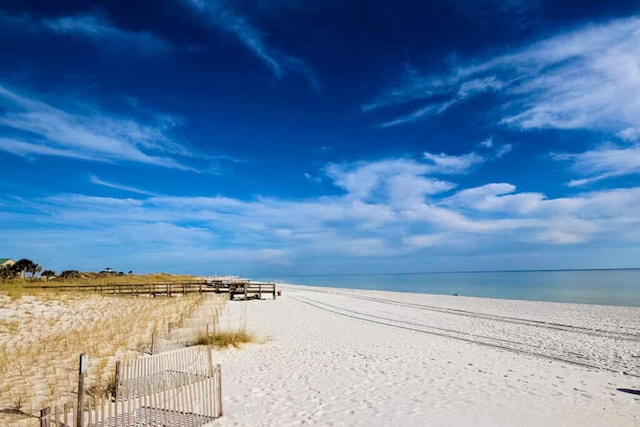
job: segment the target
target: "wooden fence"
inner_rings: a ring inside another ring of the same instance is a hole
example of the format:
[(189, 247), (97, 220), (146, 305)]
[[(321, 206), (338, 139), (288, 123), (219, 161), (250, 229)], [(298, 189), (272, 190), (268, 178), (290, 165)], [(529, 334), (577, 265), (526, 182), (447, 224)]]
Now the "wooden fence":
[(67, 427), (184, 426), (201, 426), (223, 415), (222, 406), (221, 369), (219, 364), (214, 366), (211, 347), (197, 346), (128, 361), (118, 362), (116, 368), (114, 387), (109, 397), (97, 398), (84, 395), (82, 384), (82, 357), (80, 362), (78, 400), (77, 404), (43, 409), (40, 414), (40, 427)]
[(107, 294), (132, 295), (171, 296), (176, 294), (201, 293), (228, 293), (232, 298), (237, 295), (245, 296), (243, 298), (256, 297), (262, 299), (263, 294), (271, 295), (274, 300), (277, 293), (275, 283), (255, 282), (233, 279), (235, 280), (181, 281), (120, 284), (94, 284), (60, 285), (49, 284), (45, 286), (26, 286), (30, 288), (65, 290), (78, 292), (83, 291)]

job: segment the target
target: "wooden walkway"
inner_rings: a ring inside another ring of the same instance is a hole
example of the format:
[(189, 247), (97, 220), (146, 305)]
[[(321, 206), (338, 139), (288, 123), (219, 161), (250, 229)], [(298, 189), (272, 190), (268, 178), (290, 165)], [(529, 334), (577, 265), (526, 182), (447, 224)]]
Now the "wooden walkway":
[(51, 289), (81, 292), (81, 291), (108, 294), (128, 295), (137, 296), (141, 295), (162, 296), (182, 295), (194, 293), (228, 293), (232, 300), (237, 296), (247, 299), (262, 299), (263, 294), (271, 295), (274, 300), (277, 294), (275, 283), (257, 282), (242, 280), (192, 280), (190, 281), (178, 281), (120, 284), (95, 284), (63, 285), (29, 286), (30, 288)]

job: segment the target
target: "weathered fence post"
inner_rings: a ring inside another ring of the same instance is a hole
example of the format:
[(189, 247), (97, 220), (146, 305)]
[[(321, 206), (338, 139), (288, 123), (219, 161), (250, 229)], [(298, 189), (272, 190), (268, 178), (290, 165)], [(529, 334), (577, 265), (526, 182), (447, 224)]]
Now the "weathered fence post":
[(212, 356), (213, 349), (209, 347), (206, 347), (207, 351), (209, 370), (209, 375), (212, 377), (216, 376), (215, 375), (215, 367), (213, 363), (213, 354)]
[(120, 361), (116, 361), (115, 370), (115, 384), (114, 388), (115, 414), (115, 418), (117, 421), (118, 417), (118, 412), (119, 396), (120, 398), (119, 392), (121, 377), (121, 363)]
[(217, 363), (216, 368), (216, 379), (217, 391), (216, 389), (217, 394), (218, 412), (218, 416), (221, 417), (223, 416), (222, 400), (221, 369), (221, 365)]
[(88, 364), (88, 356), (86, 353), (82, 353), (79, 358), (79, 364), (78, 391), (77, 401), (76, 422), (76, 427), (83, 427), (84, 403), (84, 380), (85, 374), (87, 370)]
[(50, 427), (50, 417), (51, 411), (50, 407), (49, 407), (42, 409), (40, 412), (40, 427)]

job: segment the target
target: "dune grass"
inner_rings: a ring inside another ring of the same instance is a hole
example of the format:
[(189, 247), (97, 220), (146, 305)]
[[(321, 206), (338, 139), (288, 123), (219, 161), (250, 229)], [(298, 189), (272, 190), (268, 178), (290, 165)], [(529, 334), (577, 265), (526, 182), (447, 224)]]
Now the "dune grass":
[[(23, 414), (36, 414), (43, 407), (73, 402), (77, 385), (78, 356), (85, 351), (89, 356), (89, 370), (86, 388), (92, 397), (107, 394), (112, 390), (115, 361), (136, 357), (150, 349), (152, 337), (166, 333), (168, 324), (182, 325), (184, 319), (191, 319), (195, 310), (207, 297), (197, 294), (171, 298), (159, 298), (106, 295), (62, 289), (35, 288), (28, 285), (47, 284), (43, 279), (3, 282), (0, 286), (0, 425), (15, 425), (11, 417), (25, 421)], [(238, 347), (246, 343), (257, 342), (256, 337), (246, 331), (246, 313), (242, 314), (237, 328), (232, 327), (228, 299), (226, 295), (219, 300), (212, 318), (202, 319), (207, 323), (213, 321), (214, 333), (198, 337), (198, 344), (206, 344), (218, 348)], [(157, 275), (106, 277), (49, 281), (53, 285), (95, 284), (106, 283), (147, 283), (152, 281), (191, 280), (194, 276)], [(221, 315), (226, 319), (226, 327), (218, 329)], [(193, 320), (197, 323), (203, 312), (199, 311)]]
[[(149, 348), (152, 337), (156, 331), (165, 330), (168, 322), (178, 322), (189, 315), (205, 298), (200, 295), (171, 298), (160, 298), (111, 296), (82, 293), (39, 292), (14, 298), (0, 292), (0, 410), (16, 408), (28, 413), (35, 413), (43, 407), (74, 400), (73, 392), (77, 386), (77, 367), (79, 354), (85, 352), (89, 355), (89, 376), (86, 387), (94, 387), (98, 391), (109, 384), (116, 360), (131, 357), (135, 357)], [(0, 416), (0, 425), (6, 425), (3, 421)]]
[(252, 334), (244, 330), (238, 330), (236, 331), (221, 331), (208, 334), (210, 335), (204, 334), (199, 335), (194, 345), (208, 345), (217, 348), (226, 348), (232, 346), (238, 348), (243, 344), (257, 342), (256, 337)]
[(71, 287), (81, 285), (109, 285), (114, 284), (118, 285), (176, 281), (189, 280), (196, 280), (197, 276), (187, 275), (176, 275), (164, 273), (158, 273), (139, 275), (128, 275), (120, 276), (113, 274), (87, 273), (80, 273), (78, 277), (68, 278), (63, 279), (58, 277), (50, 280), (39, 278), (17, 278), (0, 282), (0, 292), (5, 294), (14, 299), (27, 295), (42, 295), (47, 292), (61, 292), (68, 293), (73, 291), (73, 289), (65, 289), (60, 287)]

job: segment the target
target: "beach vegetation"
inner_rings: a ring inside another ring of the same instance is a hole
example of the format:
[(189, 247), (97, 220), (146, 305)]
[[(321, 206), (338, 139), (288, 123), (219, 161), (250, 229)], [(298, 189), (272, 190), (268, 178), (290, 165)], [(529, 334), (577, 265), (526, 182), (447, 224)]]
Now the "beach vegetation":
[(31, 260), (26, 258), (19, 260), (9, 267), (13, 274), (12, 277), (20, 276), (18, 277), (24, 278), (28, 274), (33, 278), (35, 274), (41, 271), (42, 267), (38, 264)]
[(55, 277), (56, 275), (55, 271), (51, 270), (44, 270), (41, 274), (42, 277), (45, 277), (47, 281), (52, 277)]
[(198, 336), (194, 344), (197, 345), (206, 345), (222, 349), (230, 347), (238, 348), (243, 344), (253, 343), (257, 341), (256, 337), (242, 328), (235, 331), (218, 331), (208, 334), (204, 333)]
[[(192, 295), (179, 298), (132, 298), (82, 293), (56, 292), (45, 290), (22, 295), (8, 296), (13, 286), (0, 292), (0, 309), (6, 314), (0, 323), (0, 374), (4, 379), (0, 384), (0, 413), (16, 413), (16, 409), (28, 414), (36, 414), (39, 409), (58, 399), (64, 399), (71, 394), (77, 385), (77, 372), (78, 354), (89, 353), (90, 362), (87, 380), (87, 390), (94, 396), (107, 396), (112, 393), (115, 386), (113, 375), (116, 360), (138, 357), (140, 353), (150, 348), (155, 331), (166, 330), (168, 323), (177, 323), (188, 315), (205, 300), (203, 295)], [(6, 425), (6, 419), (0, 416), (0, 425)]]

